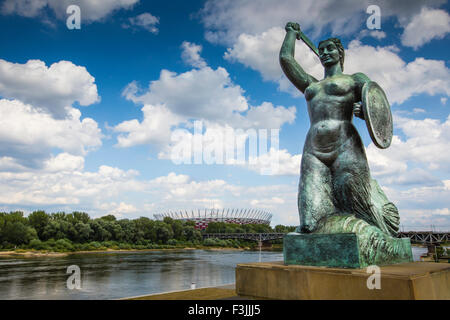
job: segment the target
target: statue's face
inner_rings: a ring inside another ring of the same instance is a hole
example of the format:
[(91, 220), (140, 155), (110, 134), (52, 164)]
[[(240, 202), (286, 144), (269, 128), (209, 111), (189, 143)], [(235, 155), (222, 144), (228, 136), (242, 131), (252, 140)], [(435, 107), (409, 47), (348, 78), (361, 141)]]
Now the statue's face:
[(337, 46), (331, 41), (325, 41), (320, 44), (318, 49), (319, 53), (319, 57), (323, 66), (328, 66), (333, 65), (337, 63), (340, 63), (340, 55)]

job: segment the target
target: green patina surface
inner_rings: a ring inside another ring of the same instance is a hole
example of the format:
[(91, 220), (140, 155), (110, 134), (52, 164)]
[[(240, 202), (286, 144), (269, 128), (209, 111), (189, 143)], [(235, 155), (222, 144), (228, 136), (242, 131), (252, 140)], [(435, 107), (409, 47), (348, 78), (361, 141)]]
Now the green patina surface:
[(408, 238), (400, 239), (391, 237), (387, 240), (391, 246), (396, 247), (397, 254), (393, 255), (389, 254), (387, 255), (380, 251), (369, 261), (364, 247), (360, 245), (360, 239), (356, 233), (311, 234), (291, 233), (285, 236), (283, 250), (285, 265), (301, 265), (320, 266), (342, 268), (364, 268), (370, 265), (378, 265), (378, 266), (409, 262), (413, 261), (410, 241)]
[[(284, 73), (294, 86), (305, 94), (311, 126), (306, 137), (301, 161), (298, 197), (298, 207), (300, 222), (296, 235), (286, 236), (284, 247), (285, 259), (286, 264), (303, 264), (320, 266), (358, 268), (373, 264), (382, 265), (413, 261), (409, 240), (396, 239), (399, 228), (400, 216), (397, 207), (389, 200), (381, 187), (371, 176), (363, 142), (353, 123), (354, 116), (365, 120), (371, 137), (377, 147), (385, 149), (390, 145), (393, 127), (390, 105), (382, 89), (364, 73), (344, 74), (345, 50), (340, 40), (336, 38), (327, 39), (320, 42), (317, 49), (301, 31), (299, 24), (288, 21), (285, 28), (286, 35), (280, 50), (280, 64)], [(295, 39), (302, 39), (318, 56), (324, 69), (324, 79), (318, 79), (307, 73), (295, 59)]]
[(350, 268), (360, 268), (360, 256), (358, 250), (358, 240), (355, 234), (346, 233), (344, 234), (289, 234), (285, 236), (283, 250), (285, 264), (290, 265), (305, 265)]

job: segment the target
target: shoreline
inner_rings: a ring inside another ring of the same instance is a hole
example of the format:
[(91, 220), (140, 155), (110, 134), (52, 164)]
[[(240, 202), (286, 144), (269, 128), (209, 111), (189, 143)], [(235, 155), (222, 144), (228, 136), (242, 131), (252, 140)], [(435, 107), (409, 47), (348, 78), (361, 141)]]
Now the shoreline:
[[(198, 250), (221, 251), (259, 251), (257, 250), (252, 250), (249, 248), (219, 247), (187, 247), (183, 248), (172, 248), (150, 249), (118, 249), (96, 250), (83, 251), (57, 252), (51, 252), (36, 250), (19, 251), (19, 252), (10, 250), (8, 251), (0, 251), (0, 258), (3, 257), (64, 257), (69, 255), (78, 254), (82, 254), (109, 253), (120, 253), (143, 252), (165, 251), (168, 250), (172, 251), (187, 250)], [(280, 250), (261, 250), (264, 251), (271, 251), (275, 252)]]
[[(95, 250), (73, 251), (61, 252), (49, 251), (35, 250), (31, 249), (24, 251), (24, 249), (17, 249), (20, 251), (10, 250), (0, 251), (0, 258), (5, 257), (51, 257), (65, 257), (69, 255), (80, 254), (110, 253), (121, 253), (144, 252), (167, 251), (192, 250), (226, 251), (253, 251), (257, 252), (260, 249), (252, 249), (249, 247), (240, 248), (230, 247), (204, 247), (203, 246), (199, 247), (168, 248), (148, 249), (117, 249)], [(283, 252), (282, 249), (273, 249), (263, 248), (262, 251), (267, 252)], [(425, 248), (427, 246), (412, 244), (412, 246), (417, 247), (421, 247)]]

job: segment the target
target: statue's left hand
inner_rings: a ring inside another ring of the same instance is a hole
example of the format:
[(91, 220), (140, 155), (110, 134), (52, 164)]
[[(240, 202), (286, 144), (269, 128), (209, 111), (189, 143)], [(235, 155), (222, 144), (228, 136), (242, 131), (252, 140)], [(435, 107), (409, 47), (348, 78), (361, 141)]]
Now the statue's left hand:
[(285, 27), (286, 32), (293, 31), (297, 33), (299, 33), (301, 32), (300, 25), (298, 23), (292, 22), (288, 22)]
[(353, 113), (355, 116), (360, 118), (364, 120), (364, 115), (361, 102), (358, 102), (353, 104)]

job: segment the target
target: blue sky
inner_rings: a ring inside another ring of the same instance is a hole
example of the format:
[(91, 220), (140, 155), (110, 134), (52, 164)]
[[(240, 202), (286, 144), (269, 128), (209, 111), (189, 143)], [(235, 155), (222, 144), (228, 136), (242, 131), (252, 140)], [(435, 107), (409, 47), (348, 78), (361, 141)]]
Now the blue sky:
[[(270, 0), (180, 1), (105, 0), (101, 1), (74, 0), (4, 1), (0, 2), (0, 32), (4, 43), (0, 55), (0, 210), (86, 211), (93, 216), (112, 214), (122, 218), (151, 217), (160, 211), (201, 208), (259, 208), (273, 213), (273, 224), (298, 225), (296, 198), (302, 147), (310, 124), (304, 98), (284, 77), (278, 62), (278, 52), (284, 37), (284, 25), (289, 21), (299, 22), (302, 29), (315, 43), (331, 36), (340, 37), (346, 50), (344, 73), (363, 72), (383, 87), (391, 104), (394, 121), (394, 139), (390, 149), (380, 150), (373, 145), (363, 121), (355, 118), (354, 123), (363, 139), (372, 173), (401, 212), (401, 224), (409, 228), (450, 228), (450, 129), (449, 106), (450, 83), (448, 34), (450, 30), (449, 4), (445, 1), (356, 1)], [(172, 152), (189, 141), (194, 121), (202, 121), (205, 141), (217, 130), (234, 129), (279, 129), (279, 150), (259, 155), (257, 164), (175, 164), (171, 157)], [(304, 43), (297, 41), (296, 58), (306, 71), (321, 79), (323, 70), (318, 61)], [(79, 5), (81, 12), (81, 30), (68, 30), (66, 7), (71, 4)], [(380, 6), (381, 29), (368, 30), (366, 9), (371, 3)], [(264, 158), (279, 159), (279, 170), (270, 175), (260, 174)], [(173, 141), (173, 134), (181, 128), (187, 140)]]

